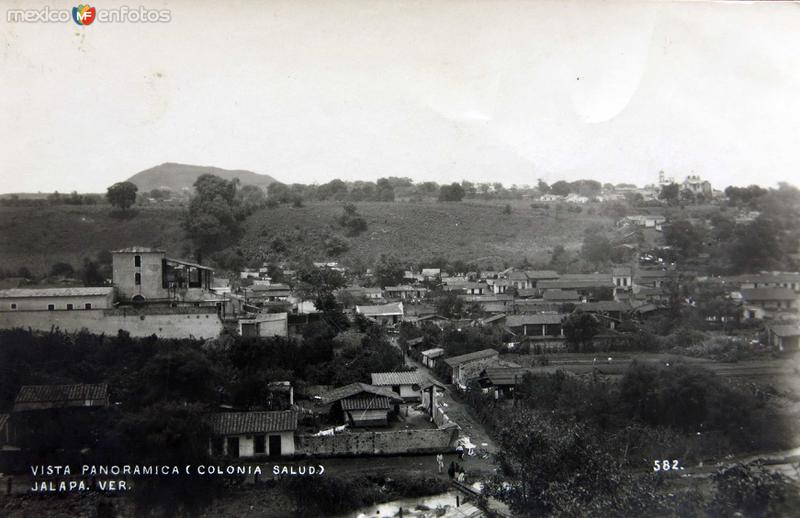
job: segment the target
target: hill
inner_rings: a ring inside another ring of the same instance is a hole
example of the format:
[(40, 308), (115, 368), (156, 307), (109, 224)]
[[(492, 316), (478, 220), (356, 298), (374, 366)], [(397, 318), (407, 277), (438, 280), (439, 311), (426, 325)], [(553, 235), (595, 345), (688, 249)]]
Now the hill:
[(171, 257), (184, 257), (187, 243), (180, 223), (182, 207), (166, 205), (162, 207), (136, 208), (135, 216), (122, 219), (113, 216), (109, 205), (85, 206), (60, 205), (40, 207), (0, 207), (0, 267), (4, 270), (13, 272), (24, 266), (35, 274), (45, 274), (55, 262), (67, 262), (77, 269), (81, 266), (84, 258), (95, 257), (98, 251), (118, 249), (133, 245), (163, 248)]
[[(519, 263), (525, 258), (531, 261), (547, 260), (553, 248), (559, 244), (573, 250), (580, 246), (585, 229), (595, 224), (611, 225), (611, 219), (585, 213), (564, 215), (556, 219), (552, 212), (532, 209), (527, 201), (516, 203), (511, 214), (503, 214), (504, 204), (466, 202), (458, 203), (438, 203), (434, 202), (356, 203), (357, 209), (368, 225), (367, 231), (356, 237), (345, 237), (344, 230), (336, 221), (342, 213), (343, 204), (336, 202), (318, 202), (299, 207), (283, 206), (259, 210), (245, 221), (245, 232), (238, 246), (244, 258), (255, 265), (264, 260), (300, 259), (337, 260), (352, 266), (371, 266), (382, 253), (391, 254), (404, 261), (418, 263), (437, 258), (480, 262), (484, 267)], [(136, 245), (164, 248), (170, 256), (189, 258), (189, 245), (180, 224), (183, 206), (165, 205), (137, 207), (137, 215), (128, 219), (115, 218), (107, 205), (92, 206), (0, 207), (0, 264), (5, 271), (15, 271), (23, 265), (35, 273), (45, 273), (55, 262), (67, 262), (78, 268), (84, 257), (91, 257), (101, 250), (110, 250)], [(348, 250), (338, 255), (326, 255), (326, 241), (335, 235), (347, 243)]]
[(196, 179), (203, 174), (213, 174), (227, 180), (238, 179), (242, 185), (253, 185), (264, 188), (277, 181), (271, 176), (244, 170), (226, 170), (221, 168), (173, 163), (165, 163), (140, 172), (132, 176), (126, 180), (136, 184), (140, 192), (146, 192), (155, 189), (167, 188), (176, 193), (186, 190), (191, 190)]
[[(345, 264), (371, 266), (381, 254), (391, 254), (403, 261), (418, 263), (438, 258), (479, 262), (484, 267), (520, 263), (525, 257), (530, 261), (547, 261), (553, 248), (560, 244), (569, 249), (580, 248), (586, 228), (596, 224), (612, 225), (611, 219), (586, 213), (562, 215), (556, 220), (552, 212), (530, 208), (530, 202), (515, 202), (511, 214), (503, 214), (505, 203), (365, 202), (355, 204), (359, 213), (367, 222), (369, 230), (355, 237), (345, 237), (343, 228), (335, 221), (342, 213), (343, 203), (327, 202), (309, 203), (302, 207), (283, 206), (259, 210), (247, 220), (245, 235), (240, 246), (245, 258), (252, 261), (280, 259), (287, 256), (291, 259), (309, 258), (314, 261), (337, 260)], [(342, 237), (349, 249), (336, 257), (325, 253), (325, 242), (333, 236)], [(275, 255), (276, 245), (282, 253)]]

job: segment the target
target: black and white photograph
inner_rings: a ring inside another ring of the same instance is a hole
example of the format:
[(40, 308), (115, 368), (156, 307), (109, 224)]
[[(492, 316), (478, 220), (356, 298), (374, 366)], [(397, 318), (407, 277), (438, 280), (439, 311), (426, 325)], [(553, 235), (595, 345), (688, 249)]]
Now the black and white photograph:
[(789, 518), (800, 514), (800, 2), (679, 0), (183, 0), (0, 0), (0, 518)]

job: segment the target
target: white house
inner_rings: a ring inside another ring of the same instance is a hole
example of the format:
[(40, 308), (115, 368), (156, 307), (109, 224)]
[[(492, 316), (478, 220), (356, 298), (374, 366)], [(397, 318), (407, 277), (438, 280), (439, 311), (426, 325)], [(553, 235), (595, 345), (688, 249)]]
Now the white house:
[(294, 435), (297, 428), (297, 413), (293, 411), (269, 411), (267, 412), (230, 412), (209, 414), (208, 419), (212, 432), (212, 437), (210, 447), (210, 453), (215, 456), (226, 456), (236, 458), (269, 457), (278, 457), (295, 455), (295, 444)]

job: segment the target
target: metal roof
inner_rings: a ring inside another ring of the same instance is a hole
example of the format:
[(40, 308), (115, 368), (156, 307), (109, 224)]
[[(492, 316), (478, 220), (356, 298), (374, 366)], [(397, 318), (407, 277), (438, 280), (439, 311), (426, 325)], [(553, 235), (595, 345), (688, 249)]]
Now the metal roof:
[(403, 308), (402, 303), (389, 303), (391, 304), (379, 305), (356, 305), (356, 311), (366, 316), (398, 315), (403, 315)]
[(113, 287), (65, 287), (63, 288), (17, 288), (0, 290), (0, 298), (22, 298), (45, 297), (72, 297), (95, 296), (107, 296), (113, 292)]
[(405, 372), (392, 372), (372, 373), (371, 376), (372, 384), (378, 386), (411, 385), (418, 385), (422, 383), (423, 377), (418, 371), (407, 371)]
[(499, 352), (491, 348), (478, 351), (444, 359), (445, 363), (451, 367), (454, 367), (467, 362), (499, 356)]
[(214, 434), (221, 435), (239, 435), (244, 434), (292, 431), (297, 430), (297, 413), (293, 411), (268, 411), (264, 412), (232, 412), (209, 414), (208, 421)]
[(112, 253), (167, 253), (163, 250), (154, 248), (137, 246), (134, 246), (112, 251)]
[(440, 356), (444, 354), (444, 352), (445, 352), (443, 348), (433, 348), (421, 352), (420, 354), (429, 358), (435, 358)]

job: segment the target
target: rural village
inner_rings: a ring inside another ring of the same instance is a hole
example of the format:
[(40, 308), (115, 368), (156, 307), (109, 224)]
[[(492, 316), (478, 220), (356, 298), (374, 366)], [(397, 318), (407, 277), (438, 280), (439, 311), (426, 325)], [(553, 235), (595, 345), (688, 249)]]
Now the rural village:
[[(761, 476), (789, 492), (771, 473), (796, 481), (800, 335), (797, 215), (800, 195), (793, 186), (714, 189), (696, 173), (677, 181), (662, 172), (651, 186), (601, 184), (588, 180), (505, 189), (499, 184), (419, 184), (394, 178), (352, 185), (337, 180), (321, 186), (247, 185), (216, 170), (195, 177), (192, 189), (146, 188), (143, 177), (111, 186), (105, 198), (77, 194), (0, 198), (3, 221), (12, 222), (19, 211), (87, 210), (95, 218), (110, 211), (120, 225), (135, 224), (151, 211), (186, 211), (183, 227), (193, 246), (181, 249), (155, 238), (121, 242), (114, 249), (87, 250), (82, 268), (53, 253), (48, 271), (36, 272), (34, 266), (4, 267), (0, 299), (0, 466), (4, 515), (57, 498), (75, 498), (60, 484), (83, 480), (97, 497), (73, 502), (73, 509), (94, 505), (94, 516), (127, 516), (123, 500), (130, 488), (147, 487), (135, 505), (161, 505), (164, 511), (213, 516), (216, 504), (230, 512), (245, 499), (257, 515), (342, 515), (389, 501), (418, 500), (385, 508), (381, 515), (462, 517), (568, 514), (573, 504), (629, 512), (654, 508), (678, 515), (690, 505), (716, 516), (736, 507), (726, 496), (699, 503), (692, 491), (721, 495), (721, 480)], [(354, 259), (351, 249), (383, 216), (361, 214), (378, 205), (489, 210), (500, 221), (517, 216), (553, 222), (546, 250), (482, 257), (401, 255), (381, 249), (374, 259)], [(269, 212), (315, 209), (336, 211), (315, 254), (290, 249), (301, 237), (241, 225)], [(193, 502), (166, 473), (154, 480), (130, 472), (139, 465), (217, 467), (222, 477), (192, 477)], [(113, 466), (124, 491), (105, 491), (79, 471), (84, 466)], [(559, 242), (559, 228), (586, 217), (583, 236)], [(70, 476), (31, 474), (35, 466), (72, 465)], [(602, 500), (584, 495), (571, 504), (562, 498), (581, 487), (601, 491)], [(31, 486), (41, 483), (59, 496), (31, 494)], [(549, 443), (550, 458), (528, 449)], [(645, 494), (637, 504), (627, 500), (633, 491)], [(253, 231), (266, 246), (254, 248)]]

